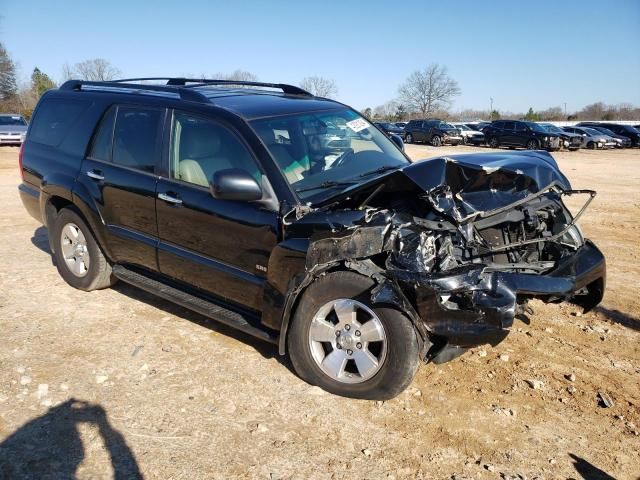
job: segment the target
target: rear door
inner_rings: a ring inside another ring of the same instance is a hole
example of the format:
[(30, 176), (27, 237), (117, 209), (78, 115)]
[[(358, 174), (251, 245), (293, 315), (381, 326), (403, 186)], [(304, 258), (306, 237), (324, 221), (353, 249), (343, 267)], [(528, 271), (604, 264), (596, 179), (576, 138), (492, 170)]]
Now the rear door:
[(263, 171), (249, 148), (233, 128), (219, 120), (187, 112), (175, 111), (172, 120), (168, 173), (159, 179), (156, 204), (160, 244), (158, 254), (160, 271), (164, 274), (228, 301), (257, 311), (262, 309), (263, 290), (270, 253), (277, 243), (279, 228), (278, 212), (270, 210), (258, 203), (215, 199), (210, 193), (209, 184), (216, 171), (237, 167), (248, 172), (264, 186)]
[(502, 128), (500, 134), (500, 143), (504, 144), (513, 145), (518, 143), (515, 136), (515, 122), (511, 121), (506, 121), (502, 124)]
[(515, 122), (515, 125), (513, 137), (513, 144), (520, 146), (526, 146), (532, 132), (526, 124), (522, 122)]
[(166, 113), (165, 109), (132, 105), (114, 105), (106, 111), (95, 133), (87, 156), (83, 162), (78, 181), (86, 187), (93, 198), (107, 230), (109, 247), (118, 263), (137, 265), (157, 271), (156, 251), (158, 239), (155, 206), (157, 176), (156, 171), (160, 165), (162, 149), (162, 129)]

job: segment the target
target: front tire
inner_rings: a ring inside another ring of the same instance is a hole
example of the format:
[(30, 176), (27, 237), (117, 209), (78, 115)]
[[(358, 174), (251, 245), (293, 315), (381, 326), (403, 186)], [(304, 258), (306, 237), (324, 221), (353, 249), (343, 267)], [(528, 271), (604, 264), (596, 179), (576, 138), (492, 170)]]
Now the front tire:
[(499, 148), (500, 144), (500, 143), (497, 137), (491, 137), (488, 143), (489, 147), (496, 149)]
[(442, 144), (442, 140), (440, 136), (436, 135), (434, 137), (433, 135), (431, 142), (432, 146), (436, 147), (440, 147)]
[(106, 259), (86, 223), (76, 212), (67, 208), (63, 208), (56, 217), (52, 226), (52, 238), (54, 242), (54, 254), (55, 263), (59, 273), (68, 284), (80, 290), (89, 291), (110, 287), (115, 281), (112, 275), (111, 266)]
[(529, 150), (537, 150), (539, 149), (539, 145), (538, 141), (534, 139), (531, 139), (527, 142), (526, 147)]
[(405, 137), (405, 143), (409, 144), (412, 143), (413, 143), (413, 138), (412, 134), (408, 133), (407, 133)]
[(346, 397), (376, 400), (385, 400), (395, 397), (411, 383), (419, 362), (419, 349), (415, 331), (410, 319), (396, 309), (385, 307), (374, 307), (370, 300), (370, 291), (374, 284), (372, 280), (356, 273), (342, 271), (328, 274), (315, 281), (304, 293), (294, 316), (288, 338), (288, 351), (295, 369), (302, 379), (329, 392)]

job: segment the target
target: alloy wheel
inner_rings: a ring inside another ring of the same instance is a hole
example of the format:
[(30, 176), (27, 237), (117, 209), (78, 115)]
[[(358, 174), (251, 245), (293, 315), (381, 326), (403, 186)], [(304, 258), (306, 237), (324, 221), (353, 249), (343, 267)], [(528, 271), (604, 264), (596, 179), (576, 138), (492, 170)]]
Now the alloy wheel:
[(333, 379), (343, 383), (361, 383), (373, 377), (383, 365), (387, 354), (387, 337), (382, 322), (375, 312), (362, 303), (351, 299), (337, 299), (327, 303), (320, 308), (313, 318), (309, 330), (308, 337), (309, 345), (313, 359), (322, 372)]
[(60, 243), (62, 255), (70, 272), (77, 277), (84, 277), (88, 272), (90, 265), (90, 257), (85, 236), (78, 226), (74, 223), (67, 223), (62, 229)]

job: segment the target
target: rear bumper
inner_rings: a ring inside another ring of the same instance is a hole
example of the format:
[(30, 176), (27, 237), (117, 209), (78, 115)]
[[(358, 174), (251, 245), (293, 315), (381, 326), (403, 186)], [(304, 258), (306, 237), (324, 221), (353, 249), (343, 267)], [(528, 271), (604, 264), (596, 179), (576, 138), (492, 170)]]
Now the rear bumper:
[(25, 183), (21, 183), (18, 188), (20, 197), (24, 207), (32, 217), (41, 223), (43, 223), (40, 207), (40, 192), (37, 188)]
[(488, 343), (494, 345), (506, 337), (519, 310), (519, 304), (528, 298), (538, 298), (547, 302), (569, 301), (581, 305), (587, 310), (596, 306), (602, 299), (605, 287), (606, 267), (604, 256), (592, 242), (587, 242), (572, 255), (568, 257), (552, 271), (544, 275), (526, 274), (496, 271), (486, 272), (481, 268), (459, 270), (455, 273), (428, 275), (409, 274), (397, 279), (404, 288), (413, 288), (415, 296), (416, 311), (431, 334), (444, 340), (448, 344), (466, 348)]

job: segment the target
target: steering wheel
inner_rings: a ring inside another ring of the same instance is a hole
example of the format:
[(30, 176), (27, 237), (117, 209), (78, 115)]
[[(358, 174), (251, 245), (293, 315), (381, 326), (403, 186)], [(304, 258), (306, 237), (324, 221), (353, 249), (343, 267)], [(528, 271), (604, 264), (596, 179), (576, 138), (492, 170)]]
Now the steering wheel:
[(349, 149), (345, 149), (344, 153), (335, 161), (331, 164), (331, 169), (336, 168), (338, 168), (344, 165), (349, 159), (353, 159), (354, 157), (354, 152), (353, 148), (347, 148)]

